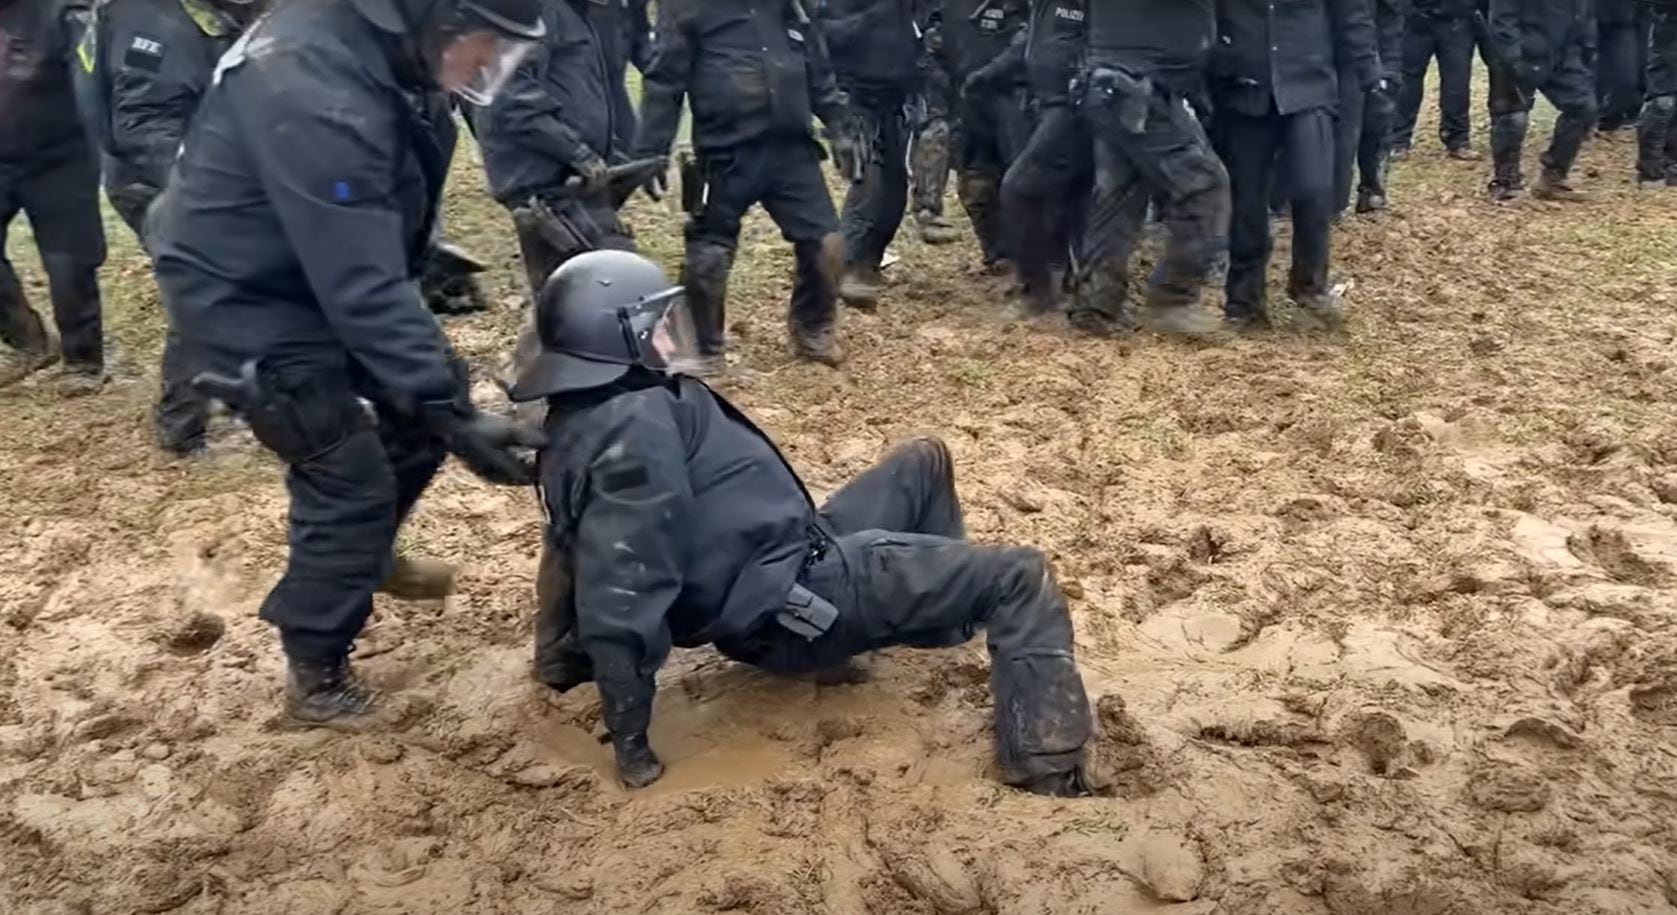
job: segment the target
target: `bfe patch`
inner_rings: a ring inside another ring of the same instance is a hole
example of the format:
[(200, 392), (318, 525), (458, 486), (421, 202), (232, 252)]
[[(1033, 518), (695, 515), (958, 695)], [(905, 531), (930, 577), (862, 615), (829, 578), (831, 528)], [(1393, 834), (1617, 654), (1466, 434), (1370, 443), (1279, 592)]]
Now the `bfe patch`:
[(141, 34), (135, 34), (124, 54), (124, 67), (152, 72), (156, 72), (160, 69), (165, 51), (165, 43), (155, 38)]

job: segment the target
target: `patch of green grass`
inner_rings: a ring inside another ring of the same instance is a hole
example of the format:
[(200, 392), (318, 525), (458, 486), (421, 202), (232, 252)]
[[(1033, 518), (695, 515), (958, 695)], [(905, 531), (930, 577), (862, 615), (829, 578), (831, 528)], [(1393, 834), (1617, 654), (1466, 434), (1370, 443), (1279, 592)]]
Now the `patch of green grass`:
[(976, 387), (981, 386), (994, 374), (994, 366), (988, 362), (980, 359), (967, 358), (953, 364), (949, 370), (950, 377), (968, 386)]

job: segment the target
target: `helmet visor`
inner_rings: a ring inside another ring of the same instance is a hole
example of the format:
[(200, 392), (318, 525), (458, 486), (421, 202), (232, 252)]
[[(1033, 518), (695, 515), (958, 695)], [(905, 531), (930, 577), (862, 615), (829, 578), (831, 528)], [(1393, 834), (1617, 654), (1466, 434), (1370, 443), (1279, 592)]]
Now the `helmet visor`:
[(671, 374), (691, 374), (697, 365), (699, 356), (697, 331), (682, 288), (676, 287), (662, 294), (648, 298), (622, 309), (620, 313), (626, 335), (639, 364)]
[(480, 107), (488, 106), (534, 46), (534, 41), (514, 37), (492, 29), (480, 29), (461, 34), (444, 48), (444, 72), (460, 72), (460, 80), (451, 90), (468, 103)]

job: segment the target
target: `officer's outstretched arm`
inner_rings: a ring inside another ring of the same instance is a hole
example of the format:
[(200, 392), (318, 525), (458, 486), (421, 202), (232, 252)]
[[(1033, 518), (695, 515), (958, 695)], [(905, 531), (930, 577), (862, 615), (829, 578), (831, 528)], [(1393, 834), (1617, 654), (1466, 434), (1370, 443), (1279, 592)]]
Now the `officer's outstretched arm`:
[(420, 402), (448, 400), (459, 393), (441, 329), (428, 311), (410, 277), (407, 230), (397, 200), (396, 178), (414, 140), (405, 107), (363, 69), (316, 55), (307, 47), (288, 46), (269, 53), (295, 56), (290, 65), (267, 72), (266, 59), (253, 54), (224, 78), (244, 80), (251, 104), (238, 106), (241, 122), (265, 192), (325, 316), (344, 345), (402, 409), (415, 409)]
[(683, 99), (687, 93), (695, 49), (688, 21), (690, 9), (697, 8), (706, 0), (663, 0), (658, 7), (653, 46), (648, 64), (643, 73), (643, 90), (639, 131), (633, 146), (635, 158), (667, 157), (679, 129)]
[(614, 433), (605, 439), (606, 446), (591, 464), (573, 551), (577, 624), (582, 644), (591, 659), (601, 697), (603, 719), (612, 736), (620, 775), (629, 787), (641, 787), (657, 779), (663, 771), (647, 742), (657, 671), (667, 658), (672, 643), (667, 617), (683, 586), (683, 562), (694, 522), (683, 441), (668, 408), (649, 407), (637, 398), (624, 398), (626, 408)]

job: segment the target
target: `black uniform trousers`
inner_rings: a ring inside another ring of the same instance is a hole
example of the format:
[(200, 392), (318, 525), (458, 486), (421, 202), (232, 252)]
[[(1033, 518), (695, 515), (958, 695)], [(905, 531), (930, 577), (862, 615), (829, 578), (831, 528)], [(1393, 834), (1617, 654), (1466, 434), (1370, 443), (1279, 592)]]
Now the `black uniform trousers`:
[(1598, 23), (1597, 52), (1595, 63), (1595, 74), (1600, 125), (1604, 129), (1617, 129), (1635, 121), (1644, 102), (1643, 77), (1647, 47), (1648, 29), (1638, 22), (1620, 23)]
[(269, 353), (260, 363), (259, 374), (283, 421), (278, 436), (264, 423), (251, 423), (257, 437), (289, 466), (286, 485), (290, 497), (288, 562), (284, 574), (261, 605), (261, 618), (278, 627), (285, 652), (293, 659), (328, 661), (344, 657), (372, 612), (372, 596), (391, 573), (397, 530), (446, 457), (444, 446), (413, 419), (376, 406), (371, 412), (360, 397), (378, 403), (378, 391), (343, 349), (321, 346)]
[[(159, 442), (167, 449), (179, 453), (189, 452), (202, 445), (207, 431), (209, 407), (207, 401), (190, 384), (197, 371), (187, 358), (182, 340), (166, 307), (164, 311), (165, 335), (160, 370), (160, 392), (153, 418)], [(134, 233), (142, 248), (146, 247), (145, 218), (156, 193), (138, 192), (131, 188), (107, 188), (107, 197), (116, 213)]]
[(822, 173), (819, 149), (808, 137), (763, 138), (725, 150), (701, 152), (699, 165), (707, 186), (704, 198), (687, 220), (683, 283), (703, 355), (718, 355), (724, 347), (726, 290), (744, 214), (755, 204), (761, 204), (794, 248), (795, 272), (788, 320), (801, 327), (819, 328), (834, 321), (838, 270), (837, 219)]
[(1199, 121), (1183, 96), (1156, 87), (1147, 101), (1145, 120), (1140, 131), (1132, 133), (1122, 121), (1120, 98), (1104, 89), (1097, 69), (1081, 109), (1094, 144), (1095, 186), (1083, 233), (1078, 299), (1074, 309), (1100, 311), (1116, 319), (1125, 307), (1129, 262), (1150, 199), (1155, 193), (1166, 201), (1163, 217), (1167, 232), (1166, 246), (1149, 281), (1148, 304), (1158, 309), (1197, 303), (1205, 278), (1226, 247), (1230, 215), (1230, 176), (1214, 151)]
[(1391, 139), (1392, 147), (1406, 148), (1410, 147), (1426, 88), (1426, 77), (1433, 57), (1438, 59), (1439, 76), (1440, 138), (1446, 150), (1467, 149), (1470, 143), (1470, 109), (1472, 65), (1475, 40), (1471, 22), (1464, 17), (1415, 14), (1406, 18), (1403, 48), (1403, 79), (1398, 98), (1398, 109)]
[(943, 216), (944, 201), (951, 162), (951, 144), (953, 140), (951, 97), (954, 93), (948, 72), (933, 62), (921, 67), (922, 87), (913, 104), (913, 134), (910, 153), (913, 204), (916, 215)]
[(39, 351), (48, 341), (39, 315), (31, 308), (18, 275), (4, 253), (9, 228), (20, 212), (28, 215), (49, 287), (49, 292), (66, 368), (94, 372), (103, 371), (102, 306), (97, 274), (107, 252), (99, 206), (99, 169), (89, 148), (80, 142), (42, 151), (34, 158), (21, 161), (0, 161), (0, 340), (16, 350)]
[(1336, 128), (1334, 180), (1335, 212), (1343, 212), (1350, 207), (1355, 172), (1355, 189), (1362, 195), (1385, 197), (1385, 181), (1390, 147), (1391, 125), (1395, 115), (1395, 106), (1391, 92), (1377, 89), (1364, 91), (1355, 80), (1342, 74), (1340, 81), (1341, 96)]
[(1559, 111), (1550, 146), (1541, 157), (1544, 170), (1563, 177), (1569, 172), (1585, 140), (1596, 127), (1598, 116), (1593, 71), (1586, 61), (1585, 49), (1581, 41), (1573, 40), (1557, 53), (1555, 63), (1544, 80), (1535, 86), (1523, 85), (1509, 67), (1496, 66), (1490, 67), (1489, 110), (1492, 122), (1491, 142), (1496, 182), (1516, 188), (1522, 184), (1521, 158), (1531, 110), (1540, 91)]
[(956, 131), (956, 169), (959, 176), (958, 194), (975, 230), (984, 264), (992, 264), (1004, 257), (1012, 257), (1002, 219), (1001, 188), (1007, 169), (1019, 155), (1033, 133), (1021, 90), (1009, 89), (962, 100), (960, 119)]
[(1028, 290), (1046, 289), (1055, 268), (1065, 268), (1072, 245), (1080, 244), (1083, 215), (1093, 180), (1092, 141), (1079, 114), (1067, 104), (1043, 109), (1027, 144), (1008, 169), (1002, 183), (1002, 223), (1021, 283)]
[(1677, 184), (1677, 130), (1672, 129), (1677, 117), (1677, 63), (1677, 14), (1656, 11), (1653, 16), (1649, 46), (1649, 61), (1646, 71), (1646, 100), (1638, 124), (1638, 179), (1645, 181), (1666, 181)]
[(1220, 109), (1214, 120), (1215, 144), (1229, 171), (1232, 205), (1225, 312), (1231, 317), (1243, 318), (1267, 314), (1266, 272), (1272, 245), (1269, 223), (1271, 189), (1277, 180), (1277, 166), (1284, 166), (1288, 173), (1281, 179), (1291, 191), (1290, 203), (1293, 226), (1293, 259), (1287, 290), (1295, 300), (1327, 294), (1333, 200), (1333, 181), (1336, 120), (1332, 111), (1322, 106), (1282, 116), (1272, 105), (1270, 113), (1258, 117)]
[(906, 107), (907, 97), (903, 89), (853, 88), (850, 96), (853, 112), (860, 121), (866, 159), (862, 180), (850, 186), (844, 201), (840, 221), (846, 264), (876, 269), (901, 225), (908, 197), (907, 151), (910, 138)]
[(975, 545), (967, 542), (949, 454), (939, 441), (921, 440), (907, 444), (833, 495), (820, 512), (836, 540), (819, 544), (799, 582), (837, 607), (839, 617), (830, 630), (811, 641), (772, 622), (754, 633), (718, 648), (732, 658), (775, 672), (802, 673), (833, 667), (856, 655), (891, 646), (939, 648), (963, 644), (984, 628), (991, 657), (998, 758), (1008, 781), (1022, 782), (1070, 771), (1079, 765), (1092, 728), (1088, 702), (1073, 654), (1074, 634), (1067, 607), (1043, 556), (1032, 549)]

